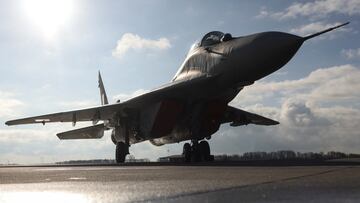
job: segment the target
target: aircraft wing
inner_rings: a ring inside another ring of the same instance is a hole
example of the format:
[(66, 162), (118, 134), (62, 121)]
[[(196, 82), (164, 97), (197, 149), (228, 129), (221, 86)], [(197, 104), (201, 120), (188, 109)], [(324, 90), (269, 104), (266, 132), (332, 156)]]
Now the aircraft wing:
[(275, 125), (279, 124), (279, 122), (262, 116), (252, 113), (239, 109), (229, 106), (228, 107), (224, 116), (223, 124), (224, 123), (232, 122), (229, 124), (232, 126), (237, 126), (250, 124), (261, 125)]
[(9, 125), (30, 124), (39, 123), (43, 124), (53, 122), (73, 122), (74, 124), (79, 121), (92, 121), (107, 120), (114, 118), (115, 115), (119, 113), (126, 112), (126, 109), (136, 108), (140, 106), (146, 105), (151, 102), (160, 101), (164, 99), (183, 99), (188, 97), (189, 91), (195, 87), (206, 85), (212, 82), (217, 76), (210, 77), (204, 76), (192, 80), (180, 82), (175, 82), (169, 83), (161, 87), (144, 94), (138, 96), (121, 103), (118, 103), (82, 109), (55, 113), (25, 118), (8, 121), (4, 124)]
[(8, 121), (4, 124), (9, 125), (29, 124), (40, 123), (44, 124), (51, 122), (71, 122), (75, 123), (78, 121), (86, 121), (103, 120), (107, 120), (112, 118), (114, 114), (120, 109), (121, 104), (112, 104), (114, 105), (109, 105), (89, 108), (77, 110), (68, 111), (56, 113), (37, 116), (19, 119)]

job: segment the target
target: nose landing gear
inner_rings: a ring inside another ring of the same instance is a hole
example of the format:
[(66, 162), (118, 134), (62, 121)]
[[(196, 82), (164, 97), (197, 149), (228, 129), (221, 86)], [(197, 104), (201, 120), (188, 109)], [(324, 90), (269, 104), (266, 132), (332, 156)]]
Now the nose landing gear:
[(183, 147), (183, 154), (185, 162), (199, 162), (203, 161), (205, 162), (212, 161), (214, 160), (214, 156), (210, 154), (210, 147), (207, 141), (204, 140), (199, 143), (198, 140), (192, 140), (192, 144), (190, 145), (189, 143), (185, 143)]

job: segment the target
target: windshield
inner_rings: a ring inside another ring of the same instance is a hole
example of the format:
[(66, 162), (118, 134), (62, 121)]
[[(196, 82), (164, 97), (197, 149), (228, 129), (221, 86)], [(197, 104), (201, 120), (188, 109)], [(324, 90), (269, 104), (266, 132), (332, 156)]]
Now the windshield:
[(208, 46), (216, 44), (221, 42), (221, 39), (224, 35), (224, 33), (219, 31), (213, 31), (208, 33), (202, 38), (200, 46)]
[(189, 54), (193, 53), (195, 49), (196, 50), (200, 45), (200, 44), (197, 40), (196, 42), (192, 44), (186, 56), (189, 56)]

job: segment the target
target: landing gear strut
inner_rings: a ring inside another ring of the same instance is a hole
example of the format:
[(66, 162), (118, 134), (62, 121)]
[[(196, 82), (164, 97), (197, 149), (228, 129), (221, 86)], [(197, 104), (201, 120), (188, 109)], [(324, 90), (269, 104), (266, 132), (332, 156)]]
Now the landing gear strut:
[(185, 162), (190, 162), (191, 160), (191, 145), (189, 143), (185, 143), (183, 147), (183, 154)]
[(198, 142), (197, 140), (192, 140), (192, 145), (188, 144), (190, 143), (185, 143), (183, 147), (183, 154), (185, 162), (192, 162), (209, 161), (213, 161), (214, 157), (210, 153), (210, 148), (208, 142), (204, 140), (199, 143)]
[(118, 142), (116, 145), (116, 151), (115, 155), (116, 159), (116, 163), (123, 163), (125, 160), (126, 155), (129, 154), (129, 145), (124, 143), (125, 142)]
[(116, 150), (115, 155), (116, 163), (124, 163), (125, 161), (126, 155), (129, 154), (129, 148), (130, 144), (129, 139), (129, 131), (127, 125), (125, 125), (125, 138), (124, 142), (121, 141), (116, 143)]

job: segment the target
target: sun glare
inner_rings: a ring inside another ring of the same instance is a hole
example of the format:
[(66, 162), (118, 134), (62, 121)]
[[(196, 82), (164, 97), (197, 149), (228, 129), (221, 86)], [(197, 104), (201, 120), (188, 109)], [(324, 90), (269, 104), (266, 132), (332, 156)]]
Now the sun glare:
[(59, 30), (67, 24), (71, 17), (73, 13), (74, 6), (72, 0), (23, 0), (22, 4), (25, 12), (26, 16), (32, 24), (42, 31), (46, 38), (53, 38), (57, 34)]

